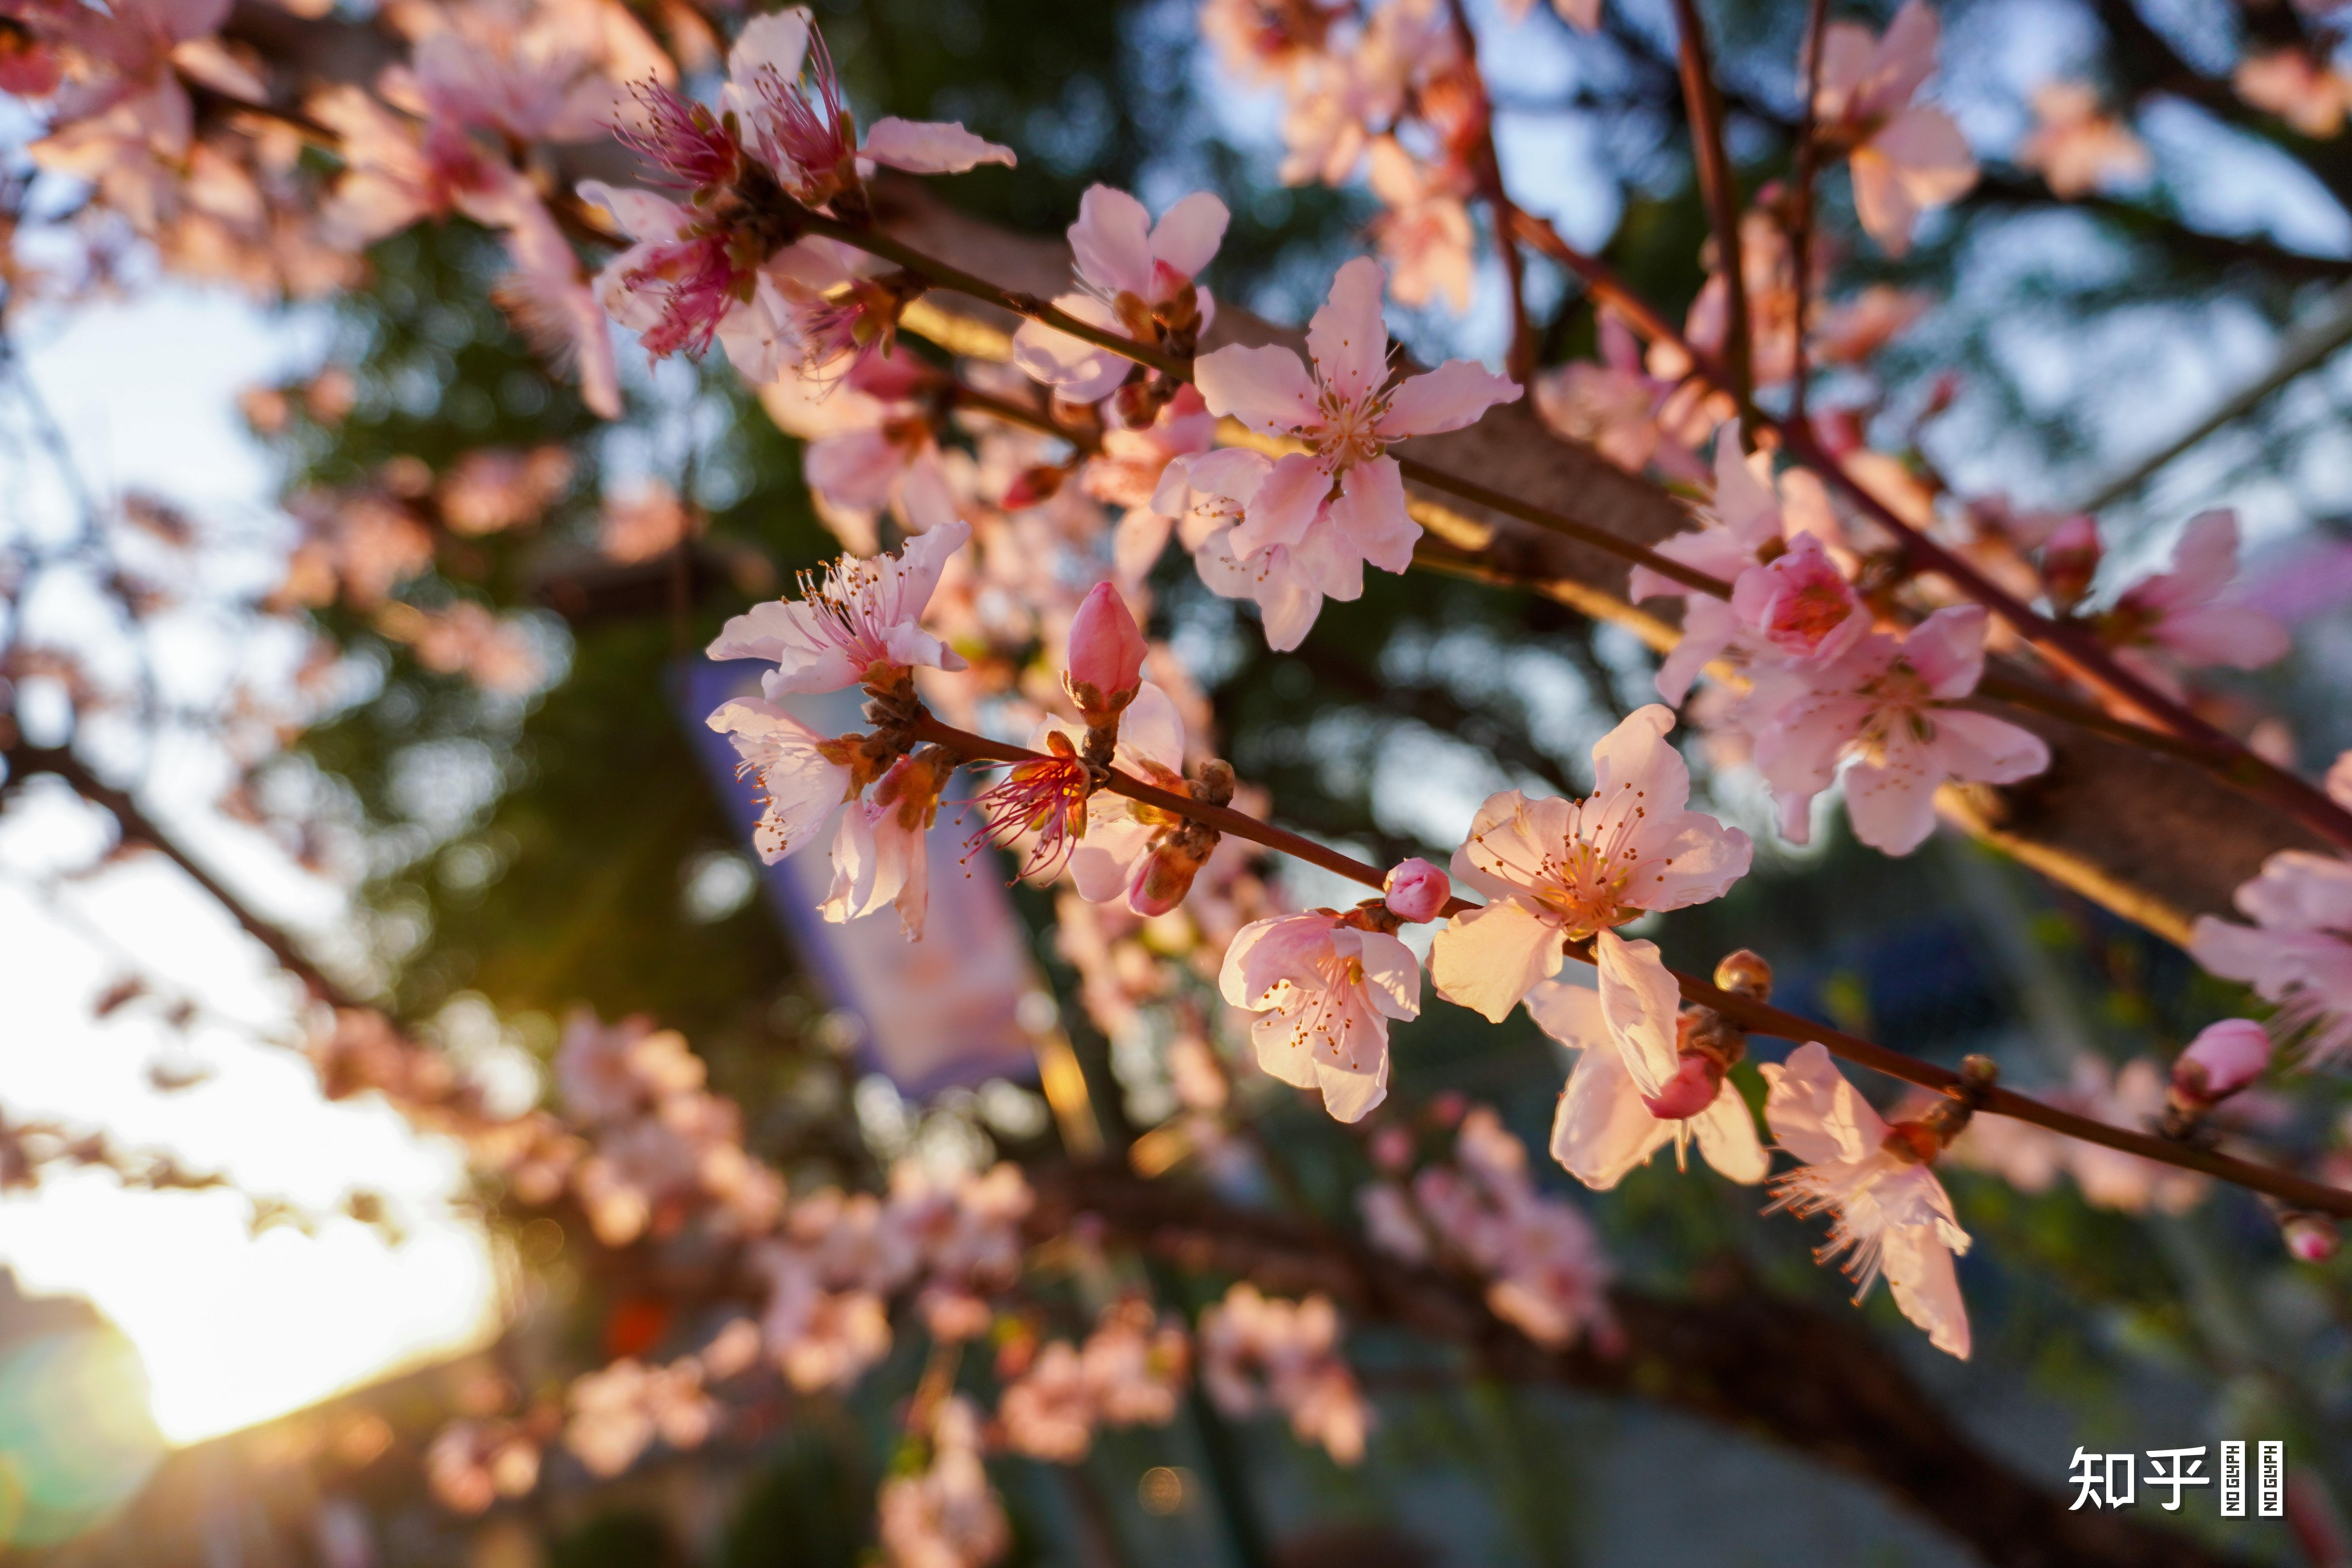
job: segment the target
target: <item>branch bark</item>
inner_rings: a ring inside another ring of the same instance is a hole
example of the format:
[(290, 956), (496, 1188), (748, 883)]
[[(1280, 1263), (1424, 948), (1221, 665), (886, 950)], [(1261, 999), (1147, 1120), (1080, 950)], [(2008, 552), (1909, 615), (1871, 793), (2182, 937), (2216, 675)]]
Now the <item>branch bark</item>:
[(1606, 1356), (1588, 1342), (1557, 1352), (1540, 1347), (1489, 1310), (1476, 1284), (1385, 1258), (1323, 1227), (1227, 1205), (1170, 1182), (1145, 1182), (1105, 1164), (1031, 1173), (1041, 1200), (1030, 1222), (1035, 1235), (1063, 1235), (1077, 1214), (1096, 1215), (1110, 1235), (1195, 1269), (1243, 1274), (1270, 1289), (1326, 1292), (1354, 1321), (1386, 1323), (1466, 1351), (1482, 1371), (1512, 1383), (1546, 1383), (1612, 1396), (1646, 1398), (1780, 1444), (1874, 1485), (2003, 1568), (2219, 1568), (2230, 1562), (2189, 1539), (2107, 1513), (2069, 1510), (2063, 1500), (1973, 1446), (1859, 1321), (1773, 1297), (1735, 1273), (1688, 1300), (1667, 1300), (1623, 1289), (1611, 1293), (1623, 1346)]

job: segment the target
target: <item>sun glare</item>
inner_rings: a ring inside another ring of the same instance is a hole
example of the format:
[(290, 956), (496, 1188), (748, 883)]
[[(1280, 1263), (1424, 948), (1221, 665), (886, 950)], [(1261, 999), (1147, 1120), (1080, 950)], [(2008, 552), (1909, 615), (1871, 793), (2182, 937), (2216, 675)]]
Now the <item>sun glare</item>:
[(400, 1368), (479, 1342), (495, 1327), (493, 1262), (482, 1237), (453, 1220), (421, 1226), (394, 1247), (370, 1228), (344, 1220), (328, 1222), (314, 1238), (283, 1226), (251, 1237), (244, 1200), (228, 1193), (126, 1194), (102, 1175), (56, 1180), (37, 1195), (0, 1205), (0, 1248), (27, 1292), (83, 1295), (127, 1334), (145, 1363), (152, 1418), (166, 1439), (178, 1446), (250, 1426)]

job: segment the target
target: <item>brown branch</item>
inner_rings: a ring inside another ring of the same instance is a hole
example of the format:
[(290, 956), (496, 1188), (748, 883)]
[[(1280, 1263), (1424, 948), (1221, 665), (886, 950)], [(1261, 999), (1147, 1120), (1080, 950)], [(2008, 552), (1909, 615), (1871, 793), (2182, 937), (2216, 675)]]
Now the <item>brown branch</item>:
[(1722, 109), (1709, 64), (1704, 28), (1695, 0), (1675, 0), (1680, 79), (1689, 121), (1695, 168), (1717, 243), (1718, 269), (1726, 287), (1725, 337), (1722, 384), (1741, 414), (1743, 431), (1752, 439), (1754, 416), (1751, 368), (1752, 343), (1742, 258), (1740, 196), (1722, 136)]
[(1669, 1300), (1622, 1288), (1610, 1292), (1617, 1332), (1606, 1352), (1589, 1340), (1559, 1351), (1542, 1348), (1488, 1310), (1478, 1283), (1387, 1258), (1323, 1226), (1223, 1204), (1199, 1191), (1099, 1166), (1032, 1172), (1040, 1201), (1028, 1224), (1034, 1236), (1063, 1236), (1079, 1214), (1094, 1216), (1109, 1235), (1191, 1268), (1246, 1276), (1271, 1290), (1326, 1292), (1353, 1321), (1395, 1325), (1436, 1343), (1462, 1347), (1480, 1372), (1513, 1384), (1551, 1383), (1614, 1397), (1643, 1397), (1775, 1442), (1875, 1485), (1976, 1550), (1984, 1561), (2019, 1568), (2219, 1568), (2226, 1562), (2190, 1538), (2107, 1513), (2069, 1510), (2064, 1500), (1980, 1451), (1864, 1325), (1851, 1316), (1772, 1297), (1729, 1267), (1716, 1268), (1692, 1300)]
[(1526, 385), (1535, 371), (1536, 342), (1525, 300), (1524, 264), (1516, 233), (1517, 210), (1504, 183), (1493, 137), (1491, 103), (1477, 59), (1477, 43), (1464, 0), (1450, 0), (1449, 7), (1455, 40), (1478, 100), (1478, 140), (1471, 153), (1472, 171), (1493, 222), (1496, 246), (1506, 272), (1512, 325), (1506, 371), (1512, 380)]
[(1789, 237), (1793, 260), (1794, 328), (1792, 379), (1789, 416), (1790, 424), (1804, 425), (1810, 372), (1806, 339), (1811, 285), (1811, 251), (1814, 214), (1814, 186), (1818, 156), (1816, 101), (1818, 98), (1827, 19), (1827, 0), (1810, 0), (1806, 33), (1802, 103), (1795, 149)]
[[(2082, 1117), (1998, 1087), (1985, 1095), (1980, 1109), (2162, 1163), (2195, 1171), (2282, 1199), (2294, 1206), (2352, 1219), (2352, 1194), (2281, 1170)], [(1956, 1072), (1764, 1004), (1731, 994), (1694, 975), (1671, 969), (1685, 1000), (1707, 1007), (1753, 1032), (1800, 1042), (1817, 1041), (1834, 1054), (1885, 1075), (1943, 1093), (1958, 1093), (1962, 1081)], [(1113, 769), (1106, 784), (1112, 792), (1295, 857), (1379, 892), (1385, 882), (1382, 870), (1287, 829), (1162, 788)], [(1048, 760), (1045, 754), (958, 729), (924, 711), (914, 725), (915, 738), (946, 746), (971, 763), (1013, 763)], [(1478, 907), (1457, 896), (1440, 912), (1450, 917)], [(1593, 963), (1590, 941), (1567, 944), (1568, 954)]]
[[(2352, 849), (2352, 815), (2311, 783), (2260, 756), (2120, 663), (2088, 627), (2043, 617), (1955, 552), (1912, 526), (1825, 450), (1805, 427), (1772, 419), (1758, 412), (1757, 428), (1772, 432), (1793, 458), (1814, 469), (1898, 542), (1912, 571), (1937, 574), (2008, 623), (2057, 668), (2142, 716), (2150, 724), (2204, 749), (2215, 775), (2246, 795), (2275, 807), (2341, 849)], [(1523, 230), (1538, 249), (1576, 270), (1596, 294), (1625, 310), (1640, 331), (1683, 352), (1699, 376), (1727, 389), (1727, 372), (1696, 349), (1601, 262), (1569, 245), (1548, 223), (1522, 216)]]
[(122, 842), (145, 845), (172, 861), (271, 954), (279, 966), (300, 981), (314, 997), (340, 1007), (357, 1007), (368, 1005), (317, 966), (285, 931), (257, 912), (150, 816), (129, 793), (106, 784), (67, 748), (46, 748), (20, 745), (5, 752), (8, 790), (35, 774), (57, 777), (78, 795), (115, 817)]

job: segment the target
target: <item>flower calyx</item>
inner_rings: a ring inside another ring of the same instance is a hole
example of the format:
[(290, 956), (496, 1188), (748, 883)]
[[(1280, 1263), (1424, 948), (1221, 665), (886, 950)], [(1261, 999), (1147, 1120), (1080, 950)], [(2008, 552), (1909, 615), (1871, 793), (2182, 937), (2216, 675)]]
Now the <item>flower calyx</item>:
[(1930, 1164), (1965, 1129), (1998, 1081), (1998, 1065), (1989, 1057), (1973, 1053), (1962, 1060), (1959, 1083), (1944, 1090), (1946, 1098), (1917, 1118), (1893, 1123), (1881, 1148), (1905, 1163)]
[[(1149, 851), (1138, 860), (1129, 889), (1129, 908), (1149, 917), (1174, 910), (1187, 894), (1194, 879), (1221, 840), (1221, 831), (1189, 816), (1178, 816), (1156, 833)], [(1181, 782), (1181, 793), (1202, 804), (1223, 807), (1230, 804), (1235, 788), (1234, 776), (1229, 763), (1213, 758), (1198, 766), (1192, 780)]]

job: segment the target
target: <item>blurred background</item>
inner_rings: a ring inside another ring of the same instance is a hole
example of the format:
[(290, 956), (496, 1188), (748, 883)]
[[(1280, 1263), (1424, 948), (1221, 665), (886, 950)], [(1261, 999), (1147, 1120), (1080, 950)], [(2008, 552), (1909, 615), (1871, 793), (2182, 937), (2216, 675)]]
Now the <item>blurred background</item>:
[[(0, 529), (68, 534), (93, 505), (193, 520), (207, 545), (145, 649), (165, 698), (96, 738), (153, 781), (146, 804), (236, 892), (518, 1108), (538, 1099), (567, 1011), (646, 1016), (687, 1034), (760, 1154), (794, 1181), (871, 1181), (905, 1154), (952, 1165), (1053, 1147), (1030, 1047), (1066, 1038), (1106, 1131), (1123, 1142), (1179, 1109), (1164, 1051), (1090, 1020), (1047, 891), (973, 894), (1012, 963), (944, 976), (1003, 1018), (934, 1044), (841, 929), (790, 918), (803, 889), (749, 853), (743, 797), (698, 725), (714, 693), (698, 651), (723, 619), (835, 553), (786, 437), (723, 365), (623, 358), (631, 416), (597, 423), (486, 303), (496, 242), (455, 221), (375, 246), (363, 286), (324, 303), (282, 303), (162, 279), (127, 249), (119, 289), (11, 320), (0, 405)], [(323, 1097), (296, 996), (210, 894), (159, 855), (107, 856), (100, 814), (37, 779), (0, 816), (0, 1110), (16, 1138), (102, 1139), (114, 1157), (0, 1174), (0, 1531), (7, 1561), (75, 1563), (849, 1565), (864, 1561), (888, 1447), (872, 1436), (922, 1370), (905, 1350), (848, 1401), (766, 1399), (721, 1441), (602, 1484), (559, 1455), (531, 1496), (469, 1520), (436, 1503), (419, 1457), (448, 1414), (672, 1332), (577, 1223), (514, 1217), (474, 1190), (462, 1155), (371, 1096)], [(1960, 492), (2033, 509), (2101, 503), (2115, 573), (2146, 569), (2200, 509), (2238, 509), (2252, 596), (2294, 627), (2293, 658), (2230, 689), (2309, 768), (2352, 743), (2352, 150), (2228, 108), (2229, 68), (2261, 16), (2221, 0), (1949, 0), (1938, 85), (1986, 171), (1901, 263), (1850, 254), (1838, 277), (1927, 289), (1940, 302), (1877, 359), (1874, 383), (1823, 381), (1888, 449), (1916, 445)], [(1364, 1464), (1343, 1469), (1264, 1421), (1106, 1435), (1082, 1467), (1002, 1466), (1020, 1563), (1963, 1563), (1968, 1551), (1871, 1488), (1779, 1448), (1647, 1404), (1458, 1378), (1442, 1348), (1369, 1327), (1348, 1348), (1381, 1418)], [(2344, 1265), (2296, 1266), (2246, 1194), (2165, 1185), (2145, 1169), (2030, 1172), (1990, 1147), (1948, 1179), (1977, 1247), (1960, 1265), (1978, 1342), (1965, 1366), (1932, 1354), (1875, 1298), (1865, 1316), (1975, 1439), (2047, 1488), (2063, 1489), (2071, 1451), (2284, 1437), (2303, 1519), (2223, 1522), (2193, 1503), (2179, 1523), (2252, 1562), (2340, 1562), (2352, 1470), (2352, 1300)], [(1536, 597), (1430, 577), (1376, 577), (1285, 656), (1173, 557), (1160, 569), (1155, 625), (1204, 684), (1229, 758), (1297, 826), (1375, 862), (1446, 853), (1489, 790), (1582, 793), (1591, 743), (1650, 694), (1651, 655), (1630, 637)], [(1773, 961), (1786, 1005), (1943, 1062), (1990, 1051), (2011, 1081), (2133, 1120), (2132, 1063), (2163, 1059), (2237, 999), (2161, 942), (1956, 837), (1898, 862), (1854, 847), (1833, 812), (1807, 850), (1779, 844), (1760, 786), (1697, 755), (1704, 805), (1756, 835), (1759, 869), (1728, 898), (1648, 931), (1690, 967), (1747, 944)], [(1222, 195), (1235, 221), (1208, 280), (1222, 297), (1280, 321), (1302, 321), (1379, 208), (1367, 192), (1283, 185), (1277, 100), (1225, 73), (1183, 1), (877, 0), (816, 7), (860, 109), (963, 121), (1022, 157), (946, 187), (950, 202), (1015, 229), (1055, 234), (1088, 184)], [(1612, 0), (1597, 37), (1471, 0), (1513, 192), (1677, 312), (1698, 287), (1701, 238), (1664, 3)], [(226, 609), (286, 579), (306, 501), (414, 461), (428, 486), (480, 451), (543, 454), (533, 521), (441, 550), (429, 579), (511, 617), (500, 679), (434, 668), (366, 616), (322, 607), (331, 668)], [(1668, 1294), (1749, 1288), (1836, 1303), (1804, 1226), (1755, 1223), (1756, 1197), (1654, 1166), (1587, 1209), (1627, 1279)], [(1496, 1029), (1436, 1005), (1395, 1033), (1398, 1101), (1470, 1097), (1540, 1148), (1566, 1059), (1522, 1017)], [(2016, 162), (2037, 88), (2096, 72), (2148, 150), (2145, 174), (2065, 202)], [(1749, 188), (1786, 170), (1802, 6), (1709, 6)], [(1309, 1211), (1347, 1225), (1362, 1152), (1315, 1107), (1267, 1092), (1255, 1113)], [(257, 767), (195, 715), (256, 673), (316, 699), (322, 718)], [(1469, 310), (1391, 312), (1416, 357), (1501, 355), (1500, 276), (1479, 276)], [(1547, 364), (1593, 353), (1591, 309), (1539, 262), (1529, 287)], [(46, 638), (104, 657), (113, 628), (68, 588), (16, 608)], [(20, 256), (76, 221), (71, 183), (41, 174), (26, 192)], [(682, 519), (641, 552), (612, 521), (656, 495)], [(2298, 1098), (2305, 1142), (2336, 1142), (2332, 1081)], [(59, 699), (20, 670), (15, 702), (28, 734)], [(2145, 460), (2237, 400), (2241, 411), (2160, 467)], [(1340, 896), (1286, 868), (1302, 902)]]

